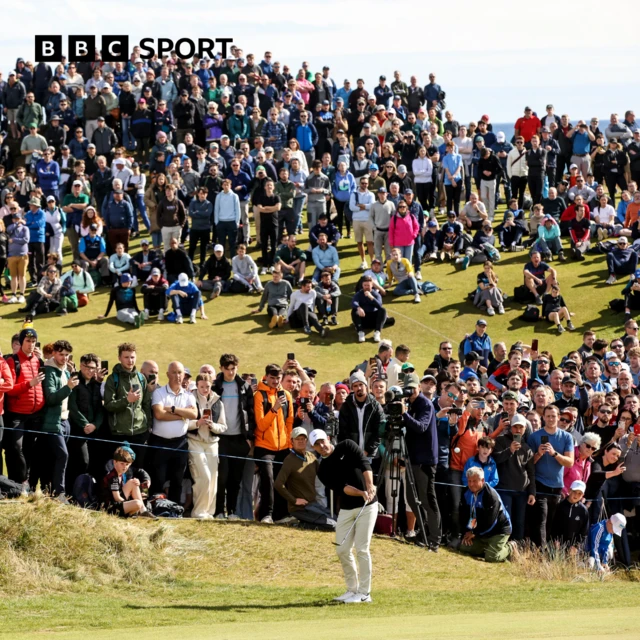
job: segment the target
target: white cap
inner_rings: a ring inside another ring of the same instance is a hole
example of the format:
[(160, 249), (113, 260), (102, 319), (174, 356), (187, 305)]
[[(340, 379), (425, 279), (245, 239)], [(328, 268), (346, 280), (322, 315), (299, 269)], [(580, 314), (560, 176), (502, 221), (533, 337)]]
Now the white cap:
[(570, 489), (572, 491), (579, 491), (583, 493), (584, 493), (586, 489), (586, 483), (580, 480), (576, 480), (571, 484)]
[(300, 426), (294, 428), (291, 433), (291, 438), (292, 440), (300, 436), (303, 436), (308, 437), (308, 435), (307, 431), (304, 427)]
[(506, 138), (505, 133), (501, 131), (497, 133), (496, 137), (498, 142), (501, 143), (505, 142)]
[(217, 252), (224, 252), (224, 248), (223, 245), (219, 244), (216, 244), (214, 247), (214, 253)]
[(185, 273), (181, 273), (178, 277), (179, 286), (184, 287), (188, 285), (189, 281), (188, 275)]
[(510, 422), (511, 426), (515, 425), (519, 425), (524, 427), (526, 428), (529, 424), (525, 417), (519, 414), (515, 414), (513, 418), (512, 418)]
[(177, 145), (177, 152), (181, 154), (185, 154), (186, 152), (186, 145), (183, 143), (181, 143)]
[(626, 518), (623, 514), (617, 513), (610, 516), (610, 521), (613, 529), (613, 533), (616, 535), (621, 536), (622, 531), (626, 526), (627, 522)]
[(327, 436), (326, 432), (320, 429), (315, 429), (309, 433), (309, 441), (312, 447), (319, 440), (328, 440), (328, 436)]
[(73, 186), (83, 186), (83, 183), (81, 181), (77, 180), (75, 180), (72, 185)]

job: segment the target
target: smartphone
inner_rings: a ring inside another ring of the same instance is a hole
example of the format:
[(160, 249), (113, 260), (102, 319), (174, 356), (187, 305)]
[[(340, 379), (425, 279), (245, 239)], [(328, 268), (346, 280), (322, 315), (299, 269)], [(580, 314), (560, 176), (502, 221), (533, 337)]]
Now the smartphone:
[(548, 444), (549, 442), (549, 437), (546, 435), (545, 435), (541, 437), (541, 444), (544, 445)]
[(139, 390), (140, 392), (140, 387), (139, 383), (133, 383), (131, 386), (131, 390), (135, 393), (137, 393)]
[(157, 379), (157, 375), (155, 374), (150, 374), (147, 379), (147, 380), (149, 384), (153, 384), (155, 383)]
[(501, 420), (505, 420), (508, 419), (508, 414), (506, 411), (501, 413), (500, 418)]
[(369, 364), (371, 368), (376, 368), (377, 370), (377, 360), (375, 357), (371, 357), (370, 359), (369, 357)]
[(640, 436), (640, 424), (635, 424), (633, 427), (634, 434), (637, 436)]
[(75, 371), (70, 374), (70, 378), (79, 379), (80, 375), (80, 373), (76, 371)]
[(108, 360), (101, 360), (101, 368), (104, 369), (109, 370), (109, 364)]
[(537, 352), (538, 350), (539, 343), (538, 339), (533, 339), (531, 344), (531, 348), (532, 350)]
[(258, 384), (258, 381), (256, 377), (254, 376), (255, 377), (251, 377), (250, 382), (251, 385), (254, 386)]
[(286, 395), (284, 391), (285, 390), (279, 390), (277, 393), (278, 397), (282, 400), (284, 400), (286, 399)]
[(288, 360), (292, 361), (296, 359), (294, 353), (288, 353), (287, 356), (287, 360)]
[(480, 401), (476, 401), (477, 407), (483, 409), (485, 409), (486, 405), (484, 400), (478, 400)]
[(202, 413), (202, 418), (205, 419), (210, 419), (211, 417), (211, 410), (209, 409), (204, 409)]
[(334, 401), (334, 394), (330, 393), (326, 394), (326, 399), (329, 404), (333, 403)]
[(519, 443), (521, 443), (522, 438), (521, 434), (513, 434), (513, 441)]

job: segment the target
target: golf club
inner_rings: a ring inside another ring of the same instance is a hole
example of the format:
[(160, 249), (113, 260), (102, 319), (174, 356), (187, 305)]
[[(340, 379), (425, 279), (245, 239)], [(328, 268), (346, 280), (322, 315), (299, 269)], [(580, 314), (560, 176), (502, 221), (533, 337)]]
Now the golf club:
[(368, 503), (368, 502), (365, 501), (365, 503), (356, 517), (354, 521), (345, 535), (342, 541), (342, 542), (339, 543), (335, 542), (331, 542), (336, 546), (342, 546), (355, 526), (358, 520), (359, 519)]

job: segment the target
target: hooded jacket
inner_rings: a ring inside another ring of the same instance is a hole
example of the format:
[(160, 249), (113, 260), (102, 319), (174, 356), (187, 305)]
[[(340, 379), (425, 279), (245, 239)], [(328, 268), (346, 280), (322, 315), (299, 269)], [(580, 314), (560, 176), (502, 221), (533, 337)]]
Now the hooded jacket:
[(62, 421), (69, 418), (68, 400), (72, 390), (67, 384), (70, 377), (70, 374), (66, 367), (60, 367), (56, 362), (54, 358), (50, 358), (45, 363), (45, 378), (43, 385), (45, 400), (45, 408), (42, 425), (42, 431), (48, 433), (63, 435)]
[(367, 396), (364, 405), (364, 412), (362, 424), (362, 438), (360, 432), (357, 405), (354, 394), (351, 393), (341, 407), (339, 412), (338, 441), (351, 440), (358, 444), (362, 442), (362, 448), (369, 457), (375, 457), (381, 441), (381, 435), (386, 423), (386, 418), (381, 406), (370, 392)]
[(391, 247), (408, 246), (412, 246), (420, 231), (419, 225), (417, 220), (412, 214), (408, 213), (404, 216), (396, 213), (390, 218), (389, 229), (389, 242)]
[[(202, 443), (211, 445), (217, 443), (219, 439), (219, 434), (224, 433), (227, 429), (224, 408), (219, 395), (213, 392), (207, 397), (201, 395), (196, 389), (193, 393), (196, 403), (198, 418), (194, 420), (189, 420), (188, 430), (187, 435), (189, 439)], [(209, 411), (212, 423), (212, 427), (198, 426), (198, 421), (204, 416), (204, 411)]]
[[(131, 372), (127, 371), (118, 363), (114, 367), (105, 384), (104, 393), (104, 408), (107, 414), (108, 423), (112, 434), (117, 436), (138, 435), (148, 432), (151, 423), (151, 392), (143, 375), (134, 367)], [(140, 385), (142, 393), (140, 399), (133, 403), (129, 403), (126, 396), (131, 389), (132, 384)]]
[[(287, 450), (290, 445), (290, 437), (293, 426), (294, 416), (293, 402), (290, 393), (280, 387), (273, 389), (262, 380), (258, 385), (258, 389), (253, 399), (256, 426), (255, 431), (255, 446), (272, 451), (278, 451)], [(272, 409), (279, 391), (283, 391), (286, 398), (286, 404), (279, 408), (276, 414)]]

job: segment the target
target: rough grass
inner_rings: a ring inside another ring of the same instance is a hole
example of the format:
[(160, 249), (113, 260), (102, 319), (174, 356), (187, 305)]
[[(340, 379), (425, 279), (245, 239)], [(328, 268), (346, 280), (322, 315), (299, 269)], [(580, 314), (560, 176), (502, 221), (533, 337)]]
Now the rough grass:
[[(42, 344), (64, 337), (72, 342), (76, 356), (91, 351), (115, 364), (117, 344), (126, 340), (138, 344), (139, 360), (151, 358), (159, 362), (162, 380), (168, 363), (175, 358), (194, 369), (206, 361), (216, 365), (221, 353), (231, 351), (239, 355), (242, 372), (262, 373), (267, 362), (283, 363), (287, 353), (293, 351), (304, 364), (318, 369), (320, 380), (337, 380), (345, 377), (353, 366), (373, 354), (375, 347), (370, 340), (365, 344), (357, 344), (349, 315), (350, 296), (360, 275), (357, 249), (353, 240), (342, 240), (339, 249), (343, 274), (339, 282), (344, 295), (340, 302), (339, 327), (333, 327), (326, 340), (289, 329), (268, 330), (266, 315), (250, 315), (258, 303), (258, 297), (250, 295), (226, 295), (205, 304), (209, 320), (179, 326), (152, 320), (139, 330), (117, 323), (113, 313), (107, 320), (97, 320), (107, 307), (107, 290), (103, 288), (91, 296), (91, 303), (77, 313), (61, 318), (53, 315), (35, 319)], [(452, 339), (456, 346), (464, 334), (473, 331), (476, 318), (483, 314), (466, 300), (466, 294), (476, 288), (476, 276), (482, 265), (474, 265), (464, 272), (449, 263), (441, 264), (423, 264), (423, 279), (435, 282), (443, 291), (424, 297), (421, 305), (413, 305), (411, 295), (393, 299), (388, 294), (384, 300), (389, 313), (396, 318), (396, 326), (383, 330), (383, 336), (391, 339), (394, 344), (407, 343), (412, 349), (411, 360), (418, 370), (424, 369), (431, 361), (441, 339)], [(574, 315), (577, 334), (565, 333), (559, 337), (552, 326), (543, 321), (533, 325), (519, 321), (523, 306), (508, 301), (505, 315), (489, 318), (489, 333), (494, 340), (504, 340), (510, 345), (518, 339), (528, 343), (537, 336), (541, 349), (550, 349), (557, 357), (581, 345), (580, 331), (592, 329), (609, 339), (621, 333), (622, 315), (612, 314), (608, 308), (608, 301), (618, 295), (625, 283), (611, 287), (605, 285), (606, 271), (604, 256), (588, 256), (585, 262), (552, 263), (558, 270), (563, 295)], [(515, 286), (522, 283), (522, 272), (527, 253), (506, 253), (497, 267), (501, 287), (511, 295)], [(22, 318), (15, 305), (5, 305), (0, 308), (3, 349), (7, 350), (9, 337), (20, 329)], [(251, 253), (256, 260), (259, 254), (255, 249)], [(501, 220), (502, 206), (495, 220)], [(132, 251), (137, 251), (138, 243), (136, 239)]]

